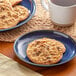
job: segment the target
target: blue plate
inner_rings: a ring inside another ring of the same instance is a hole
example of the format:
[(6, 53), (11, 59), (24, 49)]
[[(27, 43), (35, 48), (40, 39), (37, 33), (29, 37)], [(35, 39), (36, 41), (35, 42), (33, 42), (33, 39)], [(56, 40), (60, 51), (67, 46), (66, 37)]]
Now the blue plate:
[[(14, 50), (16, 54), (18, 57), (19, 58), (23, 61), (29, 64), (42, 67), (47, 67), (54, 66), (66, 63), (67, 62), (74, 58), (74, 57), (76, 53), (76, 44), (74, 40), (69, 36), (63, 33), (55, 31), (45, 30), (40, 30), (38, 31), (34, 31), (26, 34), (20, 37), (15, 41), (14, 46)], [(57, 64), (48, 65), (44, 65), (36, 64), (30, 61), (26, 54), (26, 50), (29, 43), (34, 40), (37, 39), (41, 38), (45, 37), (46, 37), (55, 39), (62, 42), (65, 46), (66, 47), (66, 51), (63, 55), (63, 57), (60, 62), (56, 63)]]
[(28, 8), (30, 12), (29, 16), (26, 18), (28, 19), (26, 19), (23, 21), (22, 21), (15, 26), (7, 29), (0, 29), (0, 31), (4, 31), (13, 29), (18, 27), (21, 26), (29, 21), (34, 15), (36, 10), (36, 6), (34, 0), (22, 0), (22, 2), (18, 5), (21, 5)]

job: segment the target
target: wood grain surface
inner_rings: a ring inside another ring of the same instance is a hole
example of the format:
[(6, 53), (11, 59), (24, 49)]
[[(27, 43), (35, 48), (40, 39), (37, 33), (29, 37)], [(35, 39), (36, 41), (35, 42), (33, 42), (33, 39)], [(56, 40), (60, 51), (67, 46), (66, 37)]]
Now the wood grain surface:
[(14, 52), (13, 47), (13, 43), (1, 42), (0, 43), (0, 53), (1, 53), (13, 59), (23, 65), (29, 68), (42, 74), (45, 76), (76, 76), (76, 57), (75, 57), (70, 61), (69, 62), (62, 65), (53, 67), (45, 68), (33, 66), (26, 63), (25, 63), (18, 58), (17, 57)]

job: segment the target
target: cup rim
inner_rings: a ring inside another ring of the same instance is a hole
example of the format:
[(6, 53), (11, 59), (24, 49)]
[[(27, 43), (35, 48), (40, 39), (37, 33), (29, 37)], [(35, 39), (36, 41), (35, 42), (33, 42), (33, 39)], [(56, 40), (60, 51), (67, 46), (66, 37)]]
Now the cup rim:
[(54, 3), (50, 0), (48, 0), (49, 3), (55, 6), (61, 7), (65, 8), (76, 7), (76, 4), (68, 6), (62, 6)]

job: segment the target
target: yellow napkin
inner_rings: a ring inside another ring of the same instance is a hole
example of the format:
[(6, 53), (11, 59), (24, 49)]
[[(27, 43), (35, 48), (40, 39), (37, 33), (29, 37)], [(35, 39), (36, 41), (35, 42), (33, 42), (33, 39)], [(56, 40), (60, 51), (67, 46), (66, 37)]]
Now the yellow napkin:
[(1, 54), (0, 55), (0, 76), (42, 76), (42, 75), (36, 72), (31, 70), (28, 68), (24, 66), (23, 66), (15, 61)]

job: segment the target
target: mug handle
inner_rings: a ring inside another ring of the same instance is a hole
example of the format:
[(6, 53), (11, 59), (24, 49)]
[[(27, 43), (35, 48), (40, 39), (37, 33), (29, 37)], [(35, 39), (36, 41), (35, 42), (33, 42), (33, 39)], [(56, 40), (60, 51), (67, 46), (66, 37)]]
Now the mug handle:
[(41, 0), (41, 3), (44, 8), (48, 11), (49, 9), (48, 4), (44, 1), (46, 0)]

